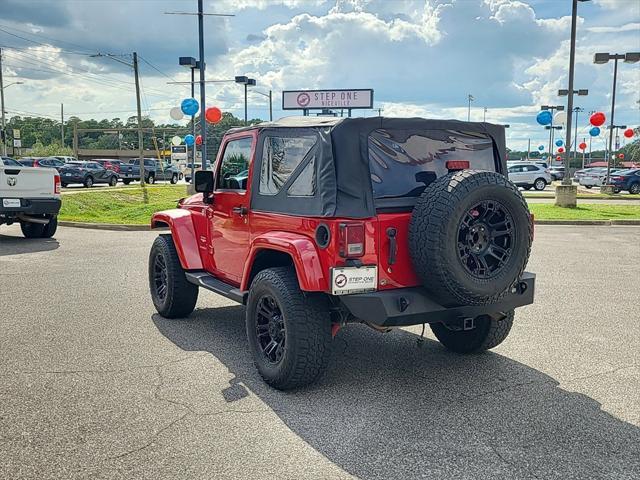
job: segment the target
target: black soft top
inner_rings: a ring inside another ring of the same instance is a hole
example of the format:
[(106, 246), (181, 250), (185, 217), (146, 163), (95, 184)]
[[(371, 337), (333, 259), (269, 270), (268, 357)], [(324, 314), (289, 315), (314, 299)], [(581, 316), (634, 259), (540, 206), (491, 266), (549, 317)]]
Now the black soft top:
[[(481, 122), (471, 122), (417, 118), (392, 118), (380, 117), (360, 118), (308, 117), (287, 117), (276, 121), (232, 129), (228, 133), (234, 133), (258, 129), (260, 134), (256, 152), (252, 189), (252, 209), (313, 216), (364, 218), (375, 216), (376, 210), (372, 189), (368, 145), (369, 134), (377, 130), (403, 131), (408, 135), (436, 130), (486, 136), (492, 140), (497, 172), (506, 172), (506, 158), (505, 133), (504, 126)], [(259, 194), (259, 181), (262, 158), (263, 139), (265, 135), (278, 136), (307, 135), (311, 133), (317, 135), (318, 141), (311, 153), (316, 158), (317, 191), (314, 197), (298, 198), (293, 203), (284, 191), (267, 197)], [(396, 201), (396, 207), (412, 206), (416, 198)]]

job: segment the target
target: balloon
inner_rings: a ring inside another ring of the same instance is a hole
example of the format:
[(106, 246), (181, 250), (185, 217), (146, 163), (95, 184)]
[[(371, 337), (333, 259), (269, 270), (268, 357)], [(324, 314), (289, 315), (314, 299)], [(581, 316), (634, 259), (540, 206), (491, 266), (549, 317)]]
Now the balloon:
[(193, 98), (186, 98), (181, 103), (181, 108), (182, 112), (186, 115), (191, 116), (195, 115), (198, 111), (199, 107), (198, 101)]
[(543, 145), (539, 145), (538, 148), (538, 150), (543, 151), (545, 148), (545, 146)]
[(562, 158), (559, 154), (556, 158), (557, 161), (561, 161), (562, 159)]
[(619, 159), (623, 160), (625, 157), (624, 153), (620, 153), (618, 156)]
[(191, 146), (194, 144), (195, 140), (194, 136), (190, 134), (189, 134), (184, 137), (184, 141), (187, 146)]
[(598, 127), (604, 124), (606, 120), (606, 117), (604, 113), (600, 112), (594, 112), (596, 113), (592, 114), (589, 120), (591, 125), (595, 126), (593, 127)]
[(217, 107), (209, 107), (208, 109), (207, 107), (205, 114), (206, 120), (210, 123), (215, 124), (219, 123), (222, 119), (222, 114), (221, 110)]
[(589, 132), (590, 136), (594, 137), (599, 135), (601, 130), (600, 129), (600, 128), (595, 126), (591, 128)]
[(556, 139), (555, 145), (559, 147), (563, 146), (564, 143), (563, 140), (559, 139), (557, 141)]
[(551, 124), (553, 118), (551, 112), (547, 110), (543, 110), (538, 113), (536, 117), (536, 121), (541, 125), (547, 125)]
[(170, 111), (170, 117), (174, 120), (178, 120), (176, 121), (183, 119), (184, 116), (180, 107), (172, 107)]
[(182, 141), (182, 139), (178, 136), (174, 136), (173, 138), (172, 136), (171, 142), (174, 146), (178, 146), (181, 145)]
[(195, 142), (197, 145), (201, 145), (202, 143), (202, 137), (201, 135), (197, 135), (195, 138)]
[(563, 153), (565, 151), (564, 147), (559, 147), (557, 150), (558, 153)]
[(587, 146), (587, 144), (583, 142), (579, 144), (579, 148), (582, 150), (586, 150)]
[(632, 138), (634, 135), (634, 130), (630, 128), (627, 128), (623, 133), (623, 135), (627, 138)]
[(565, 111), (559, 111), (554, 115), (553, 120), (554, 124), (558, 125), (562, 125), (566, 124), (567, 119), (567, 115)]

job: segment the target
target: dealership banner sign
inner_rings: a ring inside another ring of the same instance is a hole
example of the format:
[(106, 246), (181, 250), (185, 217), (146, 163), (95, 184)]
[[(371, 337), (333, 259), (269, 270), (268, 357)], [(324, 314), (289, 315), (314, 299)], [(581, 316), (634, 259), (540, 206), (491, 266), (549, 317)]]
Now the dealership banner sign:
[(318, 109), (333, 108), (356, 109), (369, 109), (373, 107), (373, 89), (340, 89), (338, 90), (313, 90), (283, 91), (282, 99), (283, 101), (283, 110)]

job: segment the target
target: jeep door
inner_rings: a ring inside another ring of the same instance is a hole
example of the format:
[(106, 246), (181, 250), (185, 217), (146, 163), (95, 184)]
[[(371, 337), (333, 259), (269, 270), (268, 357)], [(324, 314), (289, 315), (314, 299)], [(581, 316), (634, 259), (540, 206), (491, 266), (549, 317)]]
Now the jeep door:
[(253, 132), (244, 132), (227, 138), (221, 148), (221, 153), (218, 157), (218, 167), (216, 176), (213, 203), (208, 209), (210, 250), (212, 254), (212, 268), (219, 277), (231, 283), (240, 284), (245, 260), (249, 252), (250, 237), (249, 232), (249, 205), (248, 178), (238, 179), (238, 174), (248, 170), (254, 153), (256, 140)]

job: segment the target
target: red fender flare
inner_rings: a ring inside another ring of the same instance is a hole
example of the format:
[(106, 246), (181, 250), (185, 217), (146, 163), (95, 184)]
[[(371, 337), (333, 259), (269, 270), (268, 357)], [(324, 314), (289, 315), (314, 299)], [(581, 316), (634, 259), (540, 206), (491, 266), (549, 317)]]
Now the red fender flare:
[(173, 209), (154, 213), (151, 220), (151, 229), (166, 227), (170, 228), (173, 239), (179, 258), (182, 267), (186, 270), (201, 270), (204, 268), (201, 259), (197, 242), (197, 233), (193, 221), (191, 212), (184, 209)]
[(248, 291), (251, 271), (254, 261), (258, 253), (263, 250), (273, 250), (286, 253), (292, 257), (301, 291), (328, 291), (328, 284), (316, 246), (312, 240), (306, 236), (289, 232), (268, 232), (253, 238), (248, 258), (243, 271), (241, 290)]

